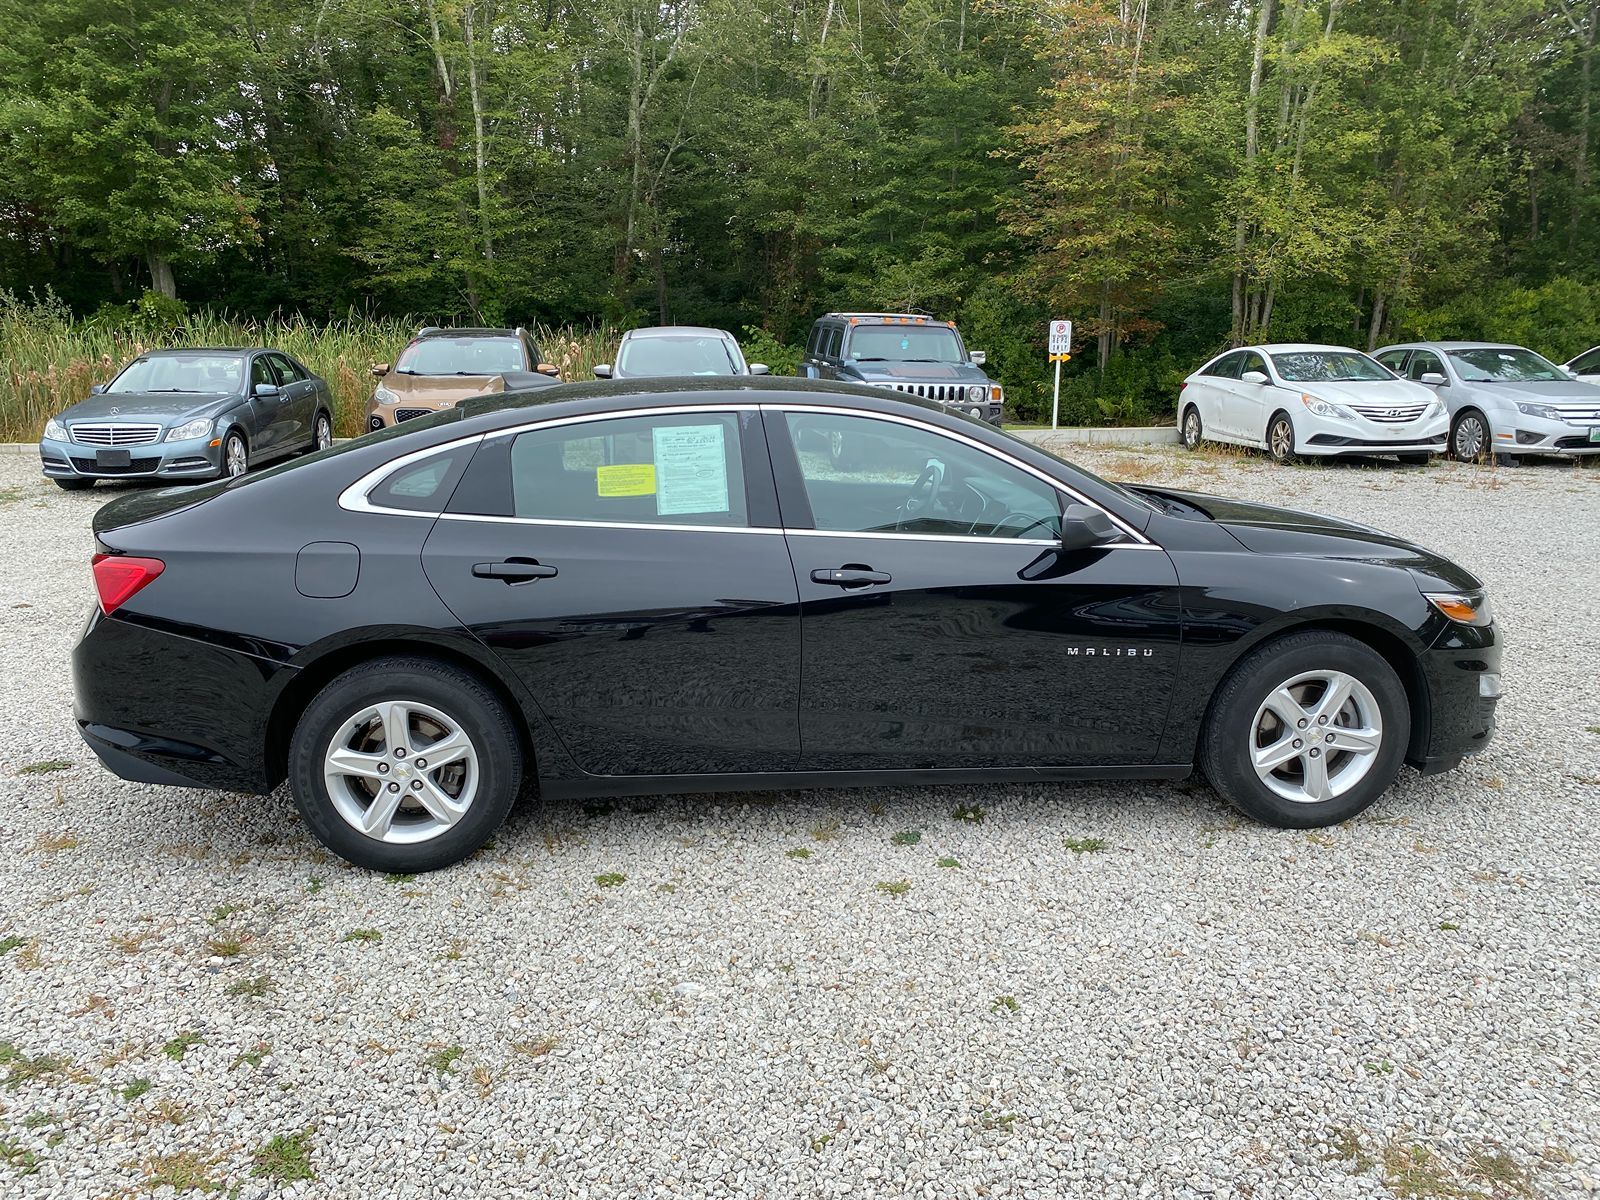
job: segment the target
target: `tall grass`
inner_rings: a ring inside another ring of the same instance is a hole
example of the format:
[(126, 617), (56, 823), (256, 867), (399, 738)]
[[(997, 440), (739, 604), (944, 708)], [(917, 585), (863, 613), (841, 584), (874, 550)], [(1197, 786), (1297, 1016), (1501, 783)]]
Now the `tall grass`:
[[(91, 385), (108, 380), (133, 357), (150, 349), (190, 346), (268, 346), (286, 351), (328, 381), (336, 401), (335, 428), (339, 436), (359, 435), (372, 385), (371, 364), (391, 361), (423, 322), (413, 318), (351, 314), (344, 319), (318, 325), (295, 315), (276, 315), (264, 320), (246, 320), (206, 310), (152, 314), (142, 309), (114, 308), (94, 317), (78, 319), (52, 296), (24, 301), (0, 290), (0, 441), (33, 441), (39, 437), (47, 418), (88, 395)], [(532, 331), (547, 361), (559, 367), (565, 380), (590, 379), (593, 364), (609, 360), (620, 335), (609, 329), (540, 328)]]

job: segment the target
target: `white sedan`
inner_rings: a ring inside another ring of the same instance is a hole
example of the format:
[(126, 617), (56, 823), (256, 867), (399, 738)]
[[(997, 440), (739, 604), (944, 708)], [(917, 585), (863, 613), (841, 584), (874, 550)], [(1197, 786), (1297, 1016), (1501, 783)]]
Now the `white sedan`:
[(1564, 369), (1580, 381), (1593, 384), (1600, 384), (1600, 347), (1595, 347), (1567, 362)]
[(1219, 355), (1186, 379), (1177, 407), (1183, 443), (1192, 450), (1206, 439), (1264, 448), (1280, 463), (1298, 456), (1393, 455), (1406, 462), (1421, 463), (1445, 449), (1450, 420), (1444, 404), (1429, 388), (1404, 380), (1363, 353), (1346, 347), (1302, 344), (1269, 344), (1236, 349)]

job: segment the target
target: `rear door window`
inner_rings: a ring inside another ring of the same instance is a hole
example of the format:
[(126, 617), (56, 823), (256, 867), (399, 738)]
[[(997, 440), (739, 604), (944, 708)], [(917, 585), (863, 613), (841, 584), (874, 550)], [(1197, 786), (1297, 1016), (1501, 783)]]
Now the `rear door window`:
[(733, 413), (692, 413), (612, 418), (532, 430), (515, 437), (510, 452), (513, 515), (520, 518), (624, 524), (680, 524), (746, 527), (749, 523), (738, 423)]

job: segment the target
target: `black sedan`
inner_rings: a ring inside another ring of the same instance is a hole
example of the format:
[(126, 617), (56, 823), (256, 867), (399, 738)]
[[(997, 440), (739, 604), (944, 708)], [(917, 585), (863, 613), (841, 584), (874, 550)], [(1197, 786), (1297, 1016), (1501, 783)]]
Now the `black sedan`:
[[(1487, 744), (1500, 687), (1500, 647), (1483, 585), (1462, 568), (1400, 538), (1332, 519), (1160, 489), (1117, 487), (983, 423), (875, 389), (750, 379), (581, 384), (469, 403), (265, 472), (193, 490), (132, 494), (98, 511), (93, 574), (100, 601), (74, 653), (77, 719), (84, 738), (110, 769), (127, 779), (265, 794), (287, 780), (310, 829), (335, 852), (360, 865), (401, 873), (439, 868), (467, 856), (492, 834), (526, 785), (553, 797), (846, 785), (1186, 777), (1198, 766), (1221, 794), (1254, 819), (1292, 828), (1340, 823), (1374, 802), (1406, 762), (1423, 773), (1446, 770)], [(849, 469), (834, 466), (825, 448), (838, 433), (863, 450)]]
[(334, 400), (328, 384), (286, 353), (268, 348), (223, 347), (152, 351), (135, 359), (107, 384), (93, 386), (90, 394), (47, 421), (40, 443), (42, 472), (66, 490), (91, 488), (97, 479), (140, 477), (174, 481), (240, 476), (253, 466), (332, 445)]

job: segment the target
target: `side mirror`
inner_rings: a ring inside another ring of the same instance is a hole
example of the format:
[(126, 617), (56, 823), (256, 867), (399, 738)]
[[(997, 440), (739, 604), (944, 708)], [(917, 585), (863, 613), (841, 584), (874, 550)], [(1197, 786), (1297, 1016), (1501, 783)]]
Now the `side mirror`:
[(1240, 378), (1242, 382), (1257, 385), (1266, 385), (1270, 383), (1270, 379), (1263, 372), (1251, 370), (1243, 373)]
[(1419, 382), (1427, 385), (1436, 386), (1442, 386), (1447, 384), (1447, 380), (1445, 376), (1438, 372), (1429, 371), (1423, 373), (1420, 377)]
[(1088, 549), (1114, 539), (1118, 534), (1118, 529), (1108, 516), (1100, 510), (1084, 504), (1072, 503), (1067, 506), (1063, 517), (1061, 542), (1063, 551)]
[(612, 365), (607, 363), (598, 364), (593, 367), (593, 373), (597, 378), (604, 379), (608, 379), (612, 377)]
[(987, 357), (986, 351), (976, 350), (969, 353), (969, 358), (972, 364), (978, 366), (985, 366)]
[(770, 369), (768, 365), (760, 363), (748, 363), (749, 372), (752, 376), (759, 375), (770, 375)]
[(542, 362), (537, 365), (536, 370), (538, 373), (559, 379), (560, 375), (559, 368), (552, 364)]
[(107, 392), (108, 384), (93, 384), (88, 391), (92, 395), (99, 395)]
[(280, 389), (278, 385), (267, 383), (260, 383), (255, 385), (253, 390), (253, 394), (258, 397), (274, 397), (280, 394)]
[(381, 378), (388, 374), (391, 368), (391, 364), (387, 363), (375, 363), (370, 368), (372, 376), (376, 378)]

